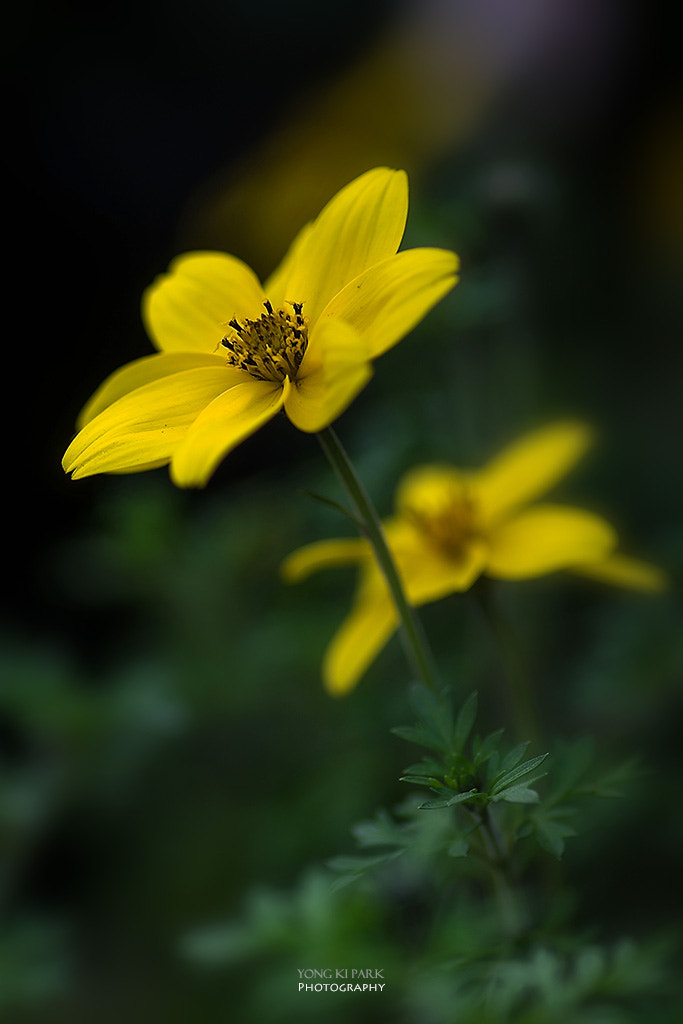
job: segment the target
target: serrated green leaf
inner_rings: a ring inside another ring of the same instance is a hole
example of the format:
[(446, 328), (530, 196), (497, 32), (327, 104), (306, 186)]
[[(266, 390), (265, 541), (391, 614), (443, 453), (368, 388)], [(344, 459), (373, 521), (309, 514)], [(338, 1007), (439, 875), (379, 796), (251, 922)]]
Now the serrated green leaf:
[(434, 809), (453, 806), (466, 801), (479, 794), (477, 789), (472, 789), (464, 793), (455, 794), (449, 798), (445, 798), (432, 801), (428, 801), (419, 805), (419, 809)]
[(496, 794), (492, 794), (492, 799), (497, 800), (501, 799), (502, 793), (506, 791), (510, 788), (515, 788), (519, 785), (529, 788), (532, 784), (541, 779), (547, 777), (548, 773), (549, 772), (540, 771), (532, 773), (520, 784), (513, 783), (513, 786), (507, 786), (502, 790), (498, 790)]
[(490, 790), (492, 796), (507, 788), (519, 779), (530, 773), (536, 768), (542, 764), (549, 755), (545, 753), (529, 760), (496, 778)]
[(478, 703), (478, 695), (477, 691), (473, 691), (464, 702), (457, 716), (453, 736), (453, 748), (455, 752), (462, 753), (465, 744), (469, 736), (476, 718)]

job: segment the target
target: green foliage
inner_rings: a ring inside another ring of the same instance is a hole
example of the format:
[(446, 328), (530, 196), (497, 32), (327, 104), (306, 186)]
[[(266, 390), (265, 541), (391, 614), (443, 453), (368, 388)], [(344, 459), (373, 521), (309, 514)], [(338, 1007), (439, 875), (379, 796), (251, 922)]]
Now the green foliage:
[(60, 995), (67, 987), (71, 967), (67, 962), (67, 939), (64, 928), (49, 922), (33, 919), (26, 919), (18, 923), (8, 921), (0, 930), (0, 1019), (5, 1020), (4, 1014), (19, 1005), (33, 1006)]
[[(539, 848), (559, 860), (564, 852), (566, 839), (577, 835), (577, 817), (582, 799), (619, 797), (620, 785), (635, 777), (637, 768), (631, 762), (591, 778), (588, 774), (595, 756), (594, 744), (586, 738), (571, 744), (558, 744), (556, 756), (550, 760), (554, 776), (542, 791), (531, 786), (551, 774), (544, 769), (548, 753), (525, 759), (529, 742), (520, 743), (507, 750), (501, 748), (504, 730), (499, 729), (484, 736), (473, 733), (477, 712), (477, 692), (471, 693), (456, 714), (446, 692), (436, 695), (417, 683), (411, 690), (411, 703), (417, 716), (417, 724), (391, 729), (397, 737), (430, 749), (433, 754), (405, 768), (399, 780), (432, 790), (438, 798), (425, 801), (406, 800), (397, 810), (398, 820), (381, 809), (373, 820), (358, 824), (352, 830), (359, 848), (373, 848), (373, 855), (338, 856), (328, 863), (339, 875), (334, 888), (344, 887), (404, 856), (434, 861), (443, 856), (473, 859), (478, 865), (515, 874), (518, 860), (528, 866), (527, 838), (533, 838)], [(448, 814), (429, 824), (421, 812), (450, 810)]]
[[(581, 801), (618, 797), (627, 781), (638, 777), (632, 764), (595, 775), (596, 745), (587, 739), (557, 744), (546, 773), (546, 754), (526, 758), (527, 742), (504, 749), (502, 729), (481, 736), (476, 733), (477, 695), (473, 692), (455, 713), (446, 693), (435, 695), (419, 686), (410, 693), (417, 723), (392, 730), (399, 737), (427, 748), (432, 754), (405, 770), (401, 780), (430, 789), (440, 796), (425, 803), (412, 794), (390, 813), (383, 809), (352, 829), (359, 853), (331, 858), (326, 868), (309, 871), (288, 893), (259, 889), (249, 893), (240, 916), (193, 930), (183, 938), (183, 956), (205, 970), (248, 970), (278, 991), (282, 1013), (314, 1021), (323, 1007), (311, 994), (307, 1003), (297, 990), (298, 970), (305, 965), (328, 970), (356, 962), (381, 967), (386, 987), (382, 1014), (366, 1018), (414, 1023), (453, 1024), (633, 1024), (641, 1020), (667, 1024), (677, 998), (665, 966), (676, 950), (675, 943), (655, 942), (640, 946), (629, 940), (601, 944), (570, 928), (566, 918), (557, 914), (555, 881), (547, 890), (542, 865), (545, 850), (559, 860), (567, 837), (575, 835)], [(348, 997), (325, 992), (325, 1020), (347, 1020)], [(241, 1008), (257, 1020), (265, 1008), (255, 993)], [(423, 942), (415, 948), (415, 924), (406, 920), (417, 912)], [(536, 839), (535, 857), (524, 839)]]
[[(477, 692), (471, 693), (455, 716), (446, 695), (436, 696), (416, 684), (411, 692), (413, 706), (418, 716), (418, 725), (414, 727), (401, 727), (391, 730), (399, 737), (426, 747), (441, 756), (428, 757), (404, 770), (401, 781), (430, 788), (438, 797), (420, 804), (420, 809), (429, 810), (459, 807), (469, 820), (468, 824), (454, 824), (456, 834), (451, 849), (453, 857), (466, 855), (472, 834), (477, 830), (489, 829), (492, 820), (492, 806), (501, 802), (525, 806), (539, 804), (539, 793), (532, 785), (548, 774), (540, 769), (548, 757), (547, 753), (524, 760), (529, 743), (521, 743), (506, 752), (500, 750), (503, 731), (498, 730), (483, 737), (476, 735), (469, 743), (477, 712)], [(532, 818), (528, 814), (517, 821), (511, 836), (513, 840), (536, 832), (531, 824)], [(511, 841), (506, 839), (504, 848), (507, 857)]]
[[(250, 1019), (259, 1020), (276, 992), (281, 1016), (307, 1020), (348, 1020), (350, 995), (339, 992), (301, 994), (298, 989), (301, 968), (314, 967), (335, 978), (335, 968), (364, 964), (380, 968), (385, 987), (381, 1010), (370, 1010), (359, 997), (351, 1004), (358, 1019), (398, 1021), (402, 1024), (452, 1024), (453, 1019), (466, 1024), (627, 1024), (642, 1019), (658, 1024), (671, 1024), (675, 996), (663, 967), (673, 954), (670, 944), (637, 945), (628, 940), (602, 945), (565, 933), (561, 939), (529, 935), (524, 943), (502, 942), (495, 907), (487, 900), (474, 901), (466, 892), (444, 907), (435, 891), (424, 931), (430, 942), (417, 950), (396, 906), (398, 875), (383, 881), (375, 874), (372, 884), (350, 890), (336, 890), (326, 873), (318, 869), (307, 872), (287, 893), (260, 888), (248, 894), (240, 917), (194, 929), (182, 939), (181, 954), (205, 974), (220, 972), (229, 980), (249, 976), (248, 995), (239, 1009)], [(387, 819), (382, 816), (362, 827), (363, 837), (371, 843), (387, 840)], [(404, 900), (410, 875), (402, 874)]]

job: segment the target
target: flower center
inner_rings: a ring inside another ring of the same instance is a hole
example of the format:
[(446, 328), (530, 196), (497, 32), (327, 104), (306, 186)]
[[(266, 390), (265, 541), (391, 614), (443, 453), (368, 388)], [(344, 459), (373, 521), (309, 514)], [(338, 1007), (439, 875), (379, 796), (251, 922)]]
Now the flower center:
[(476, 505), (464, 489), (453, 488), (452, 493), (444, 493), (438, 502), (430, 503), (430, 507), (417, 507), (408, 505), (404, 510), (404, 514), (420, 531), (430, 545), (447, 558), (458, 560), (462, 558), (469, 544), (480, 533), (477, 522)]
[(264, 303), (266, 311), (256, 320), (245, 319), (240, 322), (236, 318), (228, 322), (233, 331), (224, 337), (220, 343), (230, 352), (227, 361), (228, 365), (244, 370), (257, 380), (281, 383), (286, 377), (295, 378), (308, 344), (308, 332), (307, 319), (302, 316), (303, 303), (289, 303), (294, 313), (289, 313), (283, 308), (274, 309), (267, 299)]

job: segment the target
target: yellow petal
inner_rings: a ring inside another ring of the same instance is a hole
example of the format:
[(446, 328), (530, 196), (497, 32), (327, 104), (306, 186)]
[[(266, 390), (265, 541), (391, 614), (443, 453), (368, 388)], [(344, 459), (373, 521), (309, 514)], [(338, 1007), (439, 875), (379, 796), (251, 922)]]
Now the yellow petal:
[(87, 423), (68, 448), (63, 460), (64, 469), (78, 478), (102, 472), (125, 472), (167, 462), (187, 432), (190, 425), (205, 407), (230, 386), (235, 377), (224, 367), (201, 367), (165, 376), (142, 386), (120, 398)]
[(235, 386), (217, 397), (197, 418), (174, 454), (171, 467), (171, 478), (179, 487), (199, 487), (204, 486), (218, 465), (229, 451), (273, 417), (281, 409), (288, 384), (287, 379), (284, 387), (269, 381), (259, 381), (250, 379)]
[(455, 505), (465, 503), (470, 495), (466, 476), (459, 470), (448, 465), (436, 464), (427, 464), (415, 467), (404, 475), (399, 483), (396, 493), (395, 501), (398, 512), (403, 516), (417, 513), (422, 516), (443, 515), (447, 510)]
[(361, 538), (341, 538), (315, 542), (294, 551), (282, 562), (281, 573), (286, 582), (298, 582), (314, 572), (323, 569), (354, 564), (370, 556), (370, 549), (367, 541)]
[(372, 358), (379, 356), (406, 335), (457, 283), (458, 258), (454, 253), (441, 249), (419, 248), (400, 252), (373, 266), (352, 281), (329, 301), (321, 315), (321, 322), (328, 318), (339, 318), (350, 324), (365, 338)]
[(563, 506), (537, 505), (518, 514), (514, 518), (491, 531), (487, 574), (506, 579), (520, 579), (543, 575), (558, 569), (575, 567), (604, 560), (616, 544), (616, 536), (611, 526), (599, 516), (583, 510)]
[(286, 282), (284, 298), (289, 301), (304, 302), (304, 311), (313, 325), (328, 301), (350, 281), (371, 266), (396, 252), (402, 238), (407, 215), (408, 191), (406, 173), (385, 168), (376, 168), (360, 176), (337, 193), (318, 216), (297, 247), (296, 256)]
[(481, 470), (471, 475), (470, 483), (484, 520), (490, 523), (497, 520), (516, 506), (529, 501), (544, 493), (566, 474), (584, 454), (592, 439), (592, 432), (587, 425), (579, 422), (560, 422), (530, 433), (509, 446)]
[(201, 353), (174, 352), (170, 353), (159, 353), (130, 362), (113, 373), (99, 386), (80, 413), (77, 425), (79, 429), (119, 398), (141, 386), (159, 378), (188, 369), (204, 366), (225, 366), (225, 358)]
[(365, 344), (352, 328), (340, 321), (327, 321), (316, 326), (296, 380), (289, 391), (285, 404), (286, 413), (297, 428), (306, 432), (317, 432), (332, 423), (346, 408), (371, 377), (372, 371)]
[(178, 257), (171, 263), (168, 273), (160, 276), (144, 293), (142, 301), (142, 315), (147, 330), (154, 344), (163, 351), (195, 351), (215, 353), (227, 329), (227, 322), (234, 317), (256, 319), (263, 311), (264, 292), (255, 274), (245, 263), (231, 255), (215, 252), (193, 252)]
[(583, 575), (604, 582), (627, 588), (653, 593), (660, 593), (667, 589), (669, 582), (667, 574), (658, 567), (646, 562), (621, 555), (615, 554), (601, 561), (578, 567), (573, 570)]
[(361, 600), (353, 609), (333, 639), (326, 652), (323, 662), (323, 681), (328, 692), (334, 696), (343, 696), (353, 689), (379, 652), (389, 639), (397, 626), (397, 618), (391, 600)]
[(307, 238), (313, 226), (313, 222), (309, 222), (298, 233), (289, 248), (284, 258), (276, 269), (266, 280), (264, 284), (264, 290), (274, 307), (281, 307), (289, 299), (293, 301), (287, 289), (287, 284)]
[(469, 589), (482, 572), (487, 560), (487, 548), (481, 543), (467, 543), (458, 559), (449, 559), (427, 550), (423, 550), (422, 559), (406, 563), (399, 556), (398, 563), (408, 599), (413, 605), (417, 606), (435, 601), (451, 594)]
[[(483, 570), (486, 560), (486, 547), (481, 541), (475, 540), (466, 543), (457, 557), (447, 555), (431, 544), (420, 529), (402, 517), (398, 516), (383, 523), (384, 532), (404, 587), (409, 602), (416, 606), (432, 602), (450, 594), (468, 589)], [(366, 579), (366, 588), (373, 582)]]

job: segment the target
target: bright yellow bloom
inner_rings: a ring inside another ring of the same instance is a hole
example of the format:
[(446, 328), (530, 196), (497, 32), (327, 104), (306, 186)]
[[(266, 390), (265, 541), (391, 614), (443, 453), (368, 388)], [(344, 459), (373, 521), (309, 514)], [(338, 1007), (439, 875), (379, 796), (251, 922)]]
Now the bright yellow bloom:
[[(559, 504), (529, 504), (568, 472), (586, 450), (592, 436), (584, 424), (568, 422), (547, 426), (513, 443), (478, 472), (466, 472), (447, 465), (426, 465), (415, 468), (402, 479), (396, 493), (396, 515), (382, 524), (410, 604), (417, 606), (469, 588), (480, 575), (509, 580), (530, 578), (565, 569), (635, 589), (658, 591), (665, 586), (665, 575), (656, 567), (616, 554), (616, 532), (600, 515)], [(325, 685), (330, 692), (339, 696), (352, 689), (398, 625), (396, 610), (367, 542), (362, 539), (337, 539), (313, 543), (294, 552), (283, 563), (283, 576), (290, 581), (298, 581), (317, 569), (359, 563), (361, 572), (353, 609), (330, 644), (322, 666)]]
[(371, 361), (402, 339), (456, 283), (457, 257), (446, 250), (422, 248), (398, 252), (407, 217), (408, 189), (405, 172), (376, 167), (345, 186), (297, 236), (284, 260), (263, 286), (250, 268), (236, 257), (218, 252), (195, 252), (178, 257), (143, 295), (143, 321), (159, 353), (131, 362), (106, 379), (80, 414), (80, 431), (65, 454), (63, 468), (77, 478), (103, 472), (139, 471), (170, 463), (172, 480), (179, 486), (203, 486), (226, 454), (283, 408), (293, 425), (305, 432), (319, 432), (340, 415), (371, 377)]

